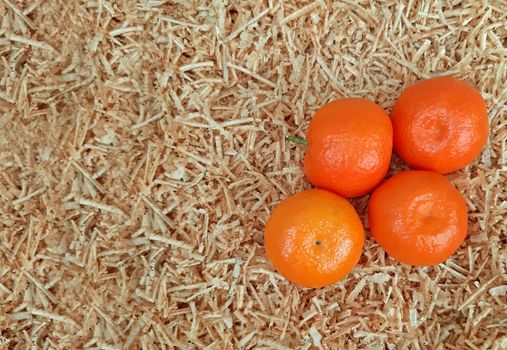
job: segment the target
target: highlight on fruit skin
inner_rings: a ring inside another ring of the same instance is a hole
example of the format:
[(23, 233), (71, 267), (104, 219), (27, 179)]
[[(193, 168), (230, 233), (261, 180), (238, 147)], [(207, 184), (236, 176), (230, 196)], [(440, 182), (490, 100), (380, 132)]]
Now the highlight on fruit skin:
[(353, 206), (345, 199), (328, 191), (317, 189), (312, 189), (291, 196), (281, 202), (273, 211), (265, 227), (264, 236), (266, 255), (277, 271), (289, 281), (305, 287), (316, 288), (326, 286), (337, 282), (349, 273), (359, 261), (364, 243), (364, 229), (361, 221)]
[(386, 251), (388, 255), (401, 262), (412, 265), (421, 265), (426, 266), (438, 264), (446, 260), (454, 254), (466, 237), (468, 224), (466, 203), (458, 190), (444, 176), (432, 171), (411, 170), (399, 173), (388, 179), (375, 189), (370, 198), (368, 206), (368, 216), (371, 233), (376, 242)]
[(438, 77), (417, 82), (403, 91), (394, 105), (391, 116), (394, 134), (394, 146), (395, 150), (405, 162), (414, 168), (424, 170), (432, 170), (442, 174), (446, 174), (462, 168), (474, 161), (481, 152), (488, 139), (489, 128), (486, 104), (479, 91), (462, 81), (452, 77)]
[(345, 197), (354, 197), (364, 195), (373, 189), (386, 175), (391, 158), (393, 133), (390, 119), (386, 112), (378, 105), (364, 98), (346, 98), (333, 101), (320, 108), (310, 122), (306, 134), (307, 147), (304, 159), (304, 171), (310, 182), (315, 186)]

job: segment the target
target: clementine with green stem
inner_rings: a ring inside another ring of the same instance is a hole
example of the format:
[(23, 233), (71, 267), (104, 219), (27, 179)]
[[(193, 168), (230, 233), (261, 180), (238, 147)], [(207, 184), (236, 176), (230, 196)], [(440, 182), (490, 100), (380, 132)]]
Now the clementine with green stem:
[(366, 99), (358, 98), (348, 98), (334, 101), (320, 108), (310, 122), (306, 135), (306, 140), (292, 136), (286, 136), (287, 140), (307, 146), (304, 161), (304, 170), (307, 177), (312, 184), (319, 188), (326, 189), (344, 197), (354, 197), (364, 195), (373, 189), (386, 175), (391, 157), (393, 133), (390, 118), (380, 106)]

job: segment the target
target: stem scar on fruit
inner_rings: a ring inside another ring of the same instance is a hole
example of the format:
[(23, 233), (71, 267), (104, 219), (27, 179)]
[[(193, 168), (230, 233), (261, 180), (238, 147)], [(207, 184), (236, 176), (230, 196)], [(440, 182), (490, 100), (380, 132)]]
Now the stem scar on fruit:
[(335, 283), (347, 275), (356, 265), (360, 258), (364, 243), (364, 228), (360, 218), (353, 206), (345, 199), (328, 191), (317, 189), (313, 189), (294, 194), (281, 202), (276, 206), (266, 224), (264, 232), (264, 246), (267, 257), (278, 272), (288, 280), (307, 288), (319, 288)]

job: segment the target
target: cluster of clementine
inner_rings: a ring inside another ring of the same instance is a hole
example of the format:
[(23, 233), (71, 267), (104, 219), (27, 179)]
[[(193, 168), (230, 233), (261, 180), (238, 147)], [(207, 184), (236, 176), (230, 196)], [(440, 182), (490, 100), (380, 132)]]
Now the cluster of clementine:
[[(308, 126), (306, 140), (298, 140), (307, 146), (304, 161), (304, 171), (310, 182), (318, 188), (298, 193), (282, 201), (274, 210), (266, 225), (264, 235), (266, 254), (276, 269), (288, 280), (306, 287), (321, 287), (338, 281), (354, 268), (360, 258), (364, 242), (364, 228), (356, 211), (344, 197), (357, 197), (373, 191), (369, 199), (368, 216), (372, 236), (389, 255), (401, 262), (414, 265), (433, 265), (443, 262), (451, 256), (465, 239), (467, 231), (467, 207), (460, 193), (443, 175), (466, 166), (478, 156), (488, 137), (488, 122), (486, 105), (479, 92), (464, 82), (451, 77), (440, 77), (418, 82), (402, 92), (395, 104), (390, 118), (380, 106), (366, 99), (352, 98), (334, 101), (319, 109)], [(417, 170), (398, 173), (379, 185), (386, 175), (390, 163), (393, 145), (395, 150), (404, 161)]]

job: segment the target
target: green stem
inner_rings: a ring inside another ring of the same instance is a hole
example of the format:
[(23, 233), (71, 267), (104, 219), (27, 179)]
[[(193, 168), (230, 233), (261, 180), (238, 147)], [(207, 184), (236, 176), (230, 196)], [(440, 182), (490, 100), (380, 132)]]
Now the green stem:
[(296, 136), (288, 135), (284, 138), (287, 140), (294, 143), (299, 144), (306, 146), (307, 146), (308, 143), (306, 139), (297, 137)]

